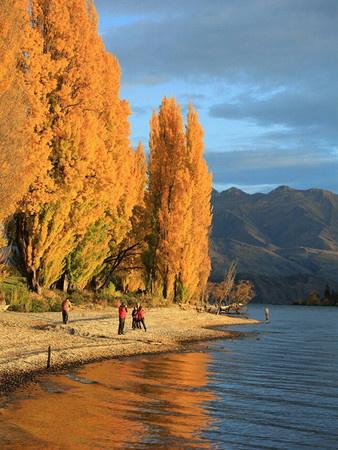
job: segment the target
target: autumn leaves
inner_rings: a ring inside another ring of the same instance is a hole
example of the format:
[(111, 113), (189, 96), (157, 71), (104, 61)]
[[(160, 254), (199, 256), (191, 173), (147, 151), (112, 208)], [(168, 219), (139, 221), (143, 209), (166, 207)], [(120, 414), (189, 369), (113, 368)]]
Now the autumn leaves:
[[(210, 269), (208, 250), (208, 236), (211, 219), (210, 204), (211, 176), (203, 159), (203, 131), (195, 111), (190, 104), (185, 132), (181, 112), (174, 99), (164, 98), (158, 114), (154, 113), (150, 123), (150, 151), (147, 182), (145, 159), (142, 144), (134, 151), (129, 142), (129, 103), (119, 98), (120, 68), (117, 60), (106, 51), (97, 31), (97, 17), (93, 2), (84, 0), (30, 0), (30, 10), (25, 0), (3, 0), (8, 5), (0, 7), (1, 43), (11, 46), (12, 54), (0, 53), (1, 63), (0, 81), (6, 94), (0, 97), (0, 124), (2, 157), (0, 161), (1, 219), (8, 222), (8, 235), (18, 248), (20, 265), (31, 289), (38, 291), (43, 287), (49, 287), (67, 274), (72, 287), (81, 289), (91, 284), (99, 287), (116, 276), (116, 268), (123, 268), (124, 282), (129, 276), (153, 292), (160, 292), (167, 298), (174, 298), (184, 301), (203, 294)], [(6, 125), (4, 110), (16, 95), (20, 100), (15, 105), (16, 115)], [(127, 248), (139, 249), (132, 257), (132, 264), (121, 261), (116, 266), (116, 258)], [(4, 152), (8, 131), (11, 135), (11, 155)], [(22, 27), (13, 27), (16, 20), (21, 20)], [(10, 223), (7, 218), (14, 212), (14, 217)], [(5, 175), (12, 171), (11, 180)]]
[(146, 261), (149, 282), (153, 289), (162, 288), (164, 297), (174, 297), (184, 301), (203, 294), (210, 269), (210, 262), (208, 254), (208, 235), (211, 222), (210, 200), (211, 190), (211, 176), (203, 159), (203, 132), (196, 113), (190, 103), (185, 133), (180, 107), (176, 105), (174, 97), (169, 100), (165, 96), (157, 116), (155, 110), (151, 120), (149, 169), (149, 185), (146, 197), (147, 209), (149, 213), (151, 233), (148, 237), (148, 249)]

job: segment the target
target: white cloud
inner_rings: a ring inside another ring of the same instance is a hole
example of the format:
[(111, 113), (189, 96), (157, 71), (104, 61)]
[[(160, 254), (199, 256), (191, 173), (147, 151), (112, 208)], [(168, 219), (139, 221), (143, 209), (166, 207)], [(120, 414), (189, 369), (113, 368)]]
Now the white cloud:
[(337, 190), (337, 162), (330, 157), (337, 146), (337, 17), (336, 1), (327, 0), (299, 0), (168, 0), (164, 2), (155, 0), (95, 0), (102, 24), (103, 38), (108, 50), (118, 57), (122, 70), (123, 96), (130, 101), (134, 114), (131, 118), (134, 142), (135, 136), (149, 136), (150, 109), (157, 108), (165, 94), (183, 101), (183, 108), (189, 94), (195, 94), (194, 105), (198, 105), (207, 148), (220, 150), (206, 152), (206, 159), (214, 173), (214, 183), (220, 185), (255, 186), (275, 186), (286, 184), (299, 189), (313, 187)]

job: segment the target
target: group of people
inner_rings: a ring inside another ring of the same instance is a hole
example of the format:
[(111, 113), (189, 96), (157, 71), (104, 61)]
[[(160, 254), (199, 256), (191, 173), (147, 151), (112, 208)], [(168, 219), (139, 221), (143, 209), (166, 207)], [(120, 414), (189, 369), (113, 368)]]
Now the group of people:
[[(132, 330), (142, 329), (141, 324), (143, 325), (144, 331), (146, 331), (145, 318), (145, 312), (141, 305), (136, 305), (138, 306), (134, 306), (132, 313)], [(125, 321), (127, 314), (128, 310), (126, 304), (122, 303), (119, 308), (119, 322), (118, 333), (119, 335), (124, 334)], [(67, 325), (69, 318), (69, 311), (72, 307), (71, 303), (68, 298), (62, 302), (62, 315), (63, 323)]]
[[(144, 320), (145, 312), (141, 305), (137, 305), (139, 306), (134, 306), (132, 313), (132, 330), (141, 329), (141, 324), (143, 325), (144, 329), (145, 332), (146, 330), (145, 319)], [(122, 303), (119, 308), (119, 323), (118, 334), (124, 334), (124, 329), (125, 321), (127, 314), (128, 310), (126, 304)]]

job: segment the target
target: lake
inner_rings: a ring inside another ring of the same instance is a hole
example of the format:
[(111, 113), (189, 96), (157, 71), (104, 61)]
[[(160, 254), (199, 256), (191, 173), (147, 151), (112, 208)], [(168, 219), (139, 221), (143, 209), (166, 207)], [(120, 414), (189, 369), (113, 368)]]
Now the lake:
[[(246, 332), (246, 337), (229, 340), (216, 340), (187, 346), (185, 352), (107, 361), (87, 365), (76, 370), (42, 377), (38, 383), (32, 383), (16, 391), (0, 408), (0, 448), (53, 448), (57, 449), (86, 448), (188, 449), (199, 448), (232, 449), (337, 449), (337, 308), (269, 305), (270, 322), (265, 324), (230, 327), (235, 331)], [(264, 305), (249, 305), (247, 314), (251, 319), (265, 320)]]

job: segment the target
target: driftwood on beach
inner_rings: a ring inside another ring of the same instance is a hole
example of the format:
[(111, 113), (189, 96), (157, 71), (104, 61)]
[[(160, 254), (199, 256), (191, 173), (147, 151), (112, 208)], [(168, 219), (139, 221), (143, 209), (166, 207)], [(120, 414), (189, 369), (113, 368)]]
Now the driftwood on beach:
[(243, 306), (241, 303), (234, 303), (229, 305), (221, 306), (219, 309), (219, 314), (226, 313), (230, 314), (229, 313), (233, 312), (237, 314), (239, 314), (239, 312)]

